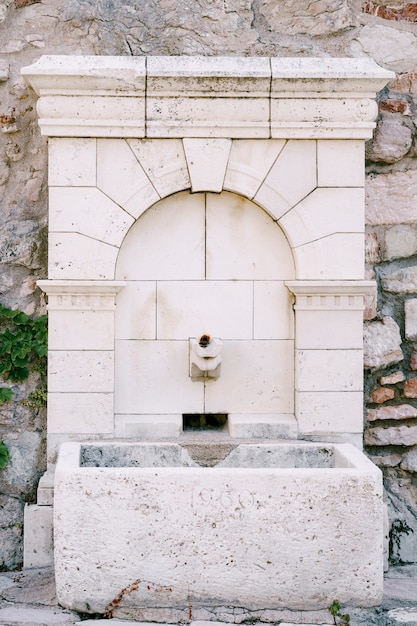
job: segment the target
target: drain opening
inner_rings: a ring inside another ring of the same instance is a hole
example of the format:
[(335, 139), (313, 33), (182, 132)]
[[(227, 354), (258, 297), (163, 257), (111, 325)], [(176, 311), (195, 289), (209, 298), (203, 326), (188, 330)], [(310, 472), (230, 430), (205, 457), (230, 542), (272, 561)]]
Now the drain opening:
[(183, 414), (183, 431), (219, 430), (222, 430), (227, 423), (227, 414)]

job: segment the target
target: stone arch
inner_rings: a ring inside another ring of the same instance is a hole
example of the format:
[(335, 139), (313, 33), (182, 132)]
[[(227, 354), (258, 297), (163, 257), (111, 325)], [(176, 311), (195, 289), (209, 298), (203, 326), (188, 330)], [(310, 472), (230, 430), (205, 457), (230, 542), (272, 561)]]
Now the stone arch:
[[(116, 280), (126, 282), (117, 299), (115, 331), (116, 349), (115, 423), (118, 436), (132, 436), (141, 432), (148, 417), (155, 428), (155, 419), (169, 420), (179, 428), (185, 413), (227, 413), (232, 422), (255, 414), (272, 423), (276, 434), (282, 434), (282, 417), (294, 427), (294, 326), (291, 295), (284, 283), (295, 275), (291, 250), (282, 231), (270, 216), (253, 202), (230, 192), (210, 193), (182, 191), (161, 200), (142, 215), (131, 228), (121, 247), (117, 263)], [(192, 381), (189, 372), (189, 339), (206, 333), (223, 341), (224, 362), (221, 377), (215, 381)]]

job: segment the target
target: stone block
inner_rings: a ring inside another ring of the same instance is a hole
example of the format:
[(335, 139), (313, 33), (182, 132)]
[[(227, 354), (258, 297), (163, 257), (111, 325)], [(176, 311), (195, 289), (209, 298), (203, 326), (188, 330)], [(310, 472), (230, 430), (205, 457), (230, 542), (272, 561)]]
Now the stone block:
[(115, 339), (156, 339), (156, 316), (157, 294), (157, 282), (148, 280), (150, 281), (128, 281), (123, 290), (118, 294), (116, 302), (115, 325)]
[(413, 67), (413, 60), (417, 52), (417, 38), (412, 32), (379, 24), (366, 24), (358, 33), (352, 47), (352, 52), (359, 52), (364, 53), (372, 58), (382, 66), (400, 73), (409, 71), (410, 67)]
[(184, 138), (183, 143), (191, 184), (192, 193), (202, 191), (220, 193), (223, 188), (223, 184), (231, 146), (231, 141), (228, 139), (206, 139)]
[(381, 385), (393, 385), (398, 383), (399, 382), (403, 382), (405, 378), (404, 373), (401, 371), (397, 371), (388, 375), (380, 377), (379, 381)]
[(75, 280), (79, 279), (92, 280), (114, 280), (114, 269), (119, 248), (77, 233), (54, 233), (50, 232), (49, 237), (48, 274), (49, 279), (64, 279)]
[(104, 194), (96, 188), (59, 187), (50, 189), (49, 202), (50, 221), (49, 226), (50, 232), (73, 232), (115, 246), (120, 246), (129, 228), (134, 223), (134, 218)]
[(279, 224), (287, 234), (293, 247), (297, 247), (306, 243), (338, 233), (364, 233), (364, 194), (362, 189), (348, 188), (317, 188), (303, 200), (279, 219)]
[(405, 316), (405, 335), (407, 340), (413, 341), (417, 340), (417, 298), (411, 298), (406, 300), (404, 304)]
[(47, 567), (53, 565), (53, 510), (52, 506), (26, 505), (24, 513), (24, 568)]
[(220, 195), (211, 194), (207, 195), (206, 214), (206, 279), (213, 280), (247, 279), (252, 280), (283, 280), (294, 275), (294, 261), (287, 241), (282, 231), (265, 212), (259, 210), (254, 203), (233, 194), (225, 193)]
[(317, 145), (318, 187), (363, 187), (365, 182), (364, 148), (362, 141), (356, 140), (341, 141), (327, 140), (318, 140)]
[(205, 195), (185, 192), (164, 200), (148, 210), (131, 229), (124, 241), (117, 262), (117, 276), (131, 280), (205, 280)]
[(116, 369), (115, 414), (137, 415), (199, 413), (204, 413), (204, 382), (193, 382), (189, 376), (189, 341), (129, 341), (117, 340), (116, 345), (116, 361), (119, 365)]
[(69, 187), (80, 186), (87, 187), (96, 185), (96, 166), (97, 162), (96, 139), (84, 138), (51, 138), (48, 144), (48, 183), (50, 187), (57, 186)]
[(370, 396), (370, 400), (372, 403), (381, 404), (394, 398), (395, 397), (395, 393), (394, 389), (381, 387), (376, 389), (372, 392)]
[(232, 413), (228, 415), (228, 425), (229, 433), (232, 437), (241, 438), (290, 439), (297, 439), (298, 431), (297, 421), (293, 415), (243, 414), (234, 414)]
[(52, 434), (69, 434), (73, 433), (81, 435), (86, 434), (104, 434), (113, 433), (113, 393), (86, 392), (80, 393), (64, 393), (50, 392), (48, 395), (48, 432)]
[(390, 114), (385, 114), (378, 122), (373, 141), (369, 145), (367, 149), (367, 158), (372, 161), (392, 164), (403, 158), (408, 152), (412, 145), (413, 137), (411, 129), (403, 123), (401, 119)]
[(164, 340), (183, 340), (193, 337), (198, 338), (204, 334), (225, 339), (251, 339), (253, 335), (253, 281), (212, 281), (158, 281), (158, 300), (156, 312), (157, 338)]
[(326, 349), (330, 350), (345, 349), (362, 349), (363, 341), (363, 327), (362, 312), (357, 310), (333, 310), (319, 311), (315, 310), (311, 311), (305, 309), (303, 310), (297, 310), (297, 331), (295, 336), (296, 344), (296, 348), (303, 350), (311, 350)]
[(381, 282), (383, 289), (392, 293), (403, 294), (413, 294), (417, 293), (417, 266), (412, 266), (389, 271), (382, 277)]
[(142, 439), (177, 438), (182, 432), (183, 421), (182, 414), (173, 414), (131, 415), (119, 415), (115, 414), (115, 437), (131, 439)]
[(416, 225), (410, 224), (397, 224), (391, 226), (385, 230), (384, 244), (382, 248), (382, 252), (381, 256), (383, 260), (391, 261), (397, 258), (403, 258), (417, 254), (417, 229)]
[(399, 171), (384, 174), (380, 174), (368, 176), (366, 180), (366, 220), (369, 225), (386, 225), (395, 224), (400, 225), (417, 223), (417, 207), (410, 203), (410, 197), (417, 197), (417, 171), (411, 169), (405, 172)]
[(362, 433), (363, 427), (363, 397), (362, 392), (347, 392), (339, 391), (326, 392), (296, 391), (296, 414), (300, 435), (316, 435), (322, 437), (331, 433)]
[(417, 409), (409, 404), (403, 404), (399, 405), (382, 407), (377, 409), (367, 409), (367, 421), (388, 420), (395, 420), (412, 419), (417, 418)]
[(221, 376), (216, 380), (208, 381), (205, 386), (205, 412), (212, 413), (223, 413), (254, 414), (264, 413), (271, 414), (293, 414), (294, 390), (293, 342), (288, 340), (252, 341), (240, 341), (225, 341), (223, 345)]
[[(278, 219), (292, 207), (309, 194), (317, 185), (316, 162), (316, 141), (289, 140), (284, 147), (255, 196), (255, 201), (265, 207), (274, 219)], [(300, 171), (304, 173), (300, 177)]]
[(48, 321), (48, 348), (51, 350), (112, 350), (114, 346), (114, 311), (110, 310), (106, 311), (94, 310), (50, 310)]
[(161, 198), (165, 197), (191, 187), (191, 183), (182, 141), (180, 139), (142, 140), (134, 140), (127, 140), (132, 150), (155, 189)]
[(260, 187), (269, 171), (283, 148), (285, 144), (285, 140), (233, 140), (226, 172), (223, 189), (239, 193), (249, 198), (253, 198)]
[(370, 369), (384, 367), (402, 361), (404, 357), (401, 347), (401, 339), (399, 327), (395, 321), (389, 317), (384, 317), (382, 322), (379, 321), (371, 322), (365, 325), (364, 334), (364, 365), (366, 369)]
[(114, 386), (113, 374), (114, 368), (114, 354), (112, 350), (105, 351), (89, 350), (67, 351), (61, 350), (59, 351), (50, 351), (48, 356), (49, 362), (48, 392), (65, 393), (112, 393)]
[(373, 446), (385, 446), (390, 445), (409, 446), (413, 446), (417, 444), (417, 426), (412, 426), (405, 425), (386, 428), (377, 427), (366, 430), (364, 434), (364, 441), (366, 445)]
[(334, 234), (319, 240), (304, 244), (294, 249), (294, 253), (298, 270), (298, 279), (303, 280), (318, 280), (324, 277), (323, 268), (326, 267), (325, 274), (327, 280), (362, 280), (364, 273), (364, 234), (354, 233), (349, 234)]
[(362, 350), (296, 350), (296, 377), (295, 388), (299, 391), (361, 391), (363, 387), (362, 356)]
[(254, 281), (253, 286), (253, 296), (254, 300), (253, 313), (253, 339), (294, 339), (294, 316), (292, 308), (292, 297), (289, 291), (285, 286), (283, 281)]
[(417, 398), (417, 377), (412, 377), (404, 382), (404, 396), (410, 398)]
[(97, 144), (97, 187), (110, 198), (122, 207), (136, 219), (150, 206), (161, 199), (134, 154), (131, 148), (125, 140), (115, 139), (98, 139)]

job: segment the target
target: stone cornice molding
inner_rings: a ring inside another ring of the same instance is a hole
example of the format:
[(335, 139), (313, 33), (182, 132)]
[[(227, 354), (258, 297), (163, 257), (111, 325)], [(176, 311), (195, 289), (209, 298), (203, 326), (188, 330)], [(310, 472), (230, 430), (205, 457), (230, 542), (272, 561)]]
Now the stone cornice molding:
[(39, 280), (37, 283), (38, 287), (48, 295), (48, 310), (115, 310), (115, 298), (117, 294), (125, 285), (125, 281), (95, 281), (87, 280), (83, 281), (69, 280)]
[(23, 76), (39, 97), (38, 105), (39, 123), (44, 136), (165, 138), (176, 137), (282, 138), (367, 138), (371, 136), (377, 111), (374, 96), (395, 74), (381, 68), (371, 59), (228, 57), (109, 57), (87, 56), (43, 56), (35, 64), (22, 69)]
[(296, 296), (295, 310), (364, 310), (364, 296), (371, 293), (375, 289), (376, 285), (375, 281), (356, 280), (348, 281), (306, 281), (301, 280), (297, 281), (286, 281), (285, 284), (291, 293)]

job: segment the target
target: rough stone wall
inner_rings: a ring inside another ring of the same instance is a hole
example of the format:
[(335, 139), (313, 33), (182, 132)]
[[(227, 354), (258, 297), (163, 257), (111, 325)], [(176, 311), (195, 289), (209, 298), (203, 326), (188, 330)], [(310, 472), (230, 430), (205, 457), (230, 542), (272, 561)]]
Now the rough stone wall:
[[(379, 95), (379, 117), (374, 139), (367, 145), (367, 278), (378, 280), (378, 293), (370, 299), (365, 314), (366, 366), (366, 401), (365, 440), (369, 454), (384, 471), (392, 529), (391, 548), (394, 561), (417, 561), (417, 150), (416, 146), (417, 66), (417, 1), (384, 0), (148, 0), (0, 0), (0, 235), (0, 303), (38, 316), (45, 307), (35, 281), (46, 276), (45, 244), (47, 223), (46, 178), (46, 144), (38, 132), (34, 98), (20, 77), (20, 68), (35, 61), (42, 54), (163, 55), (373, 56), (380, 65), (396, 72), (398, 77)], [(0, 435), (11, 451), (11, 462), (0, 474), (0, 569), (19, 567), (22, 559), (22, 513), (24, 503), (34, 501), (37, 481), (44, 468), (45, 409), (31, 409), (21, 403), (37, 385), (36, 374), (24, 384), (14, 386), (14, 400), (0, 406)]]

